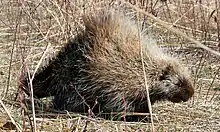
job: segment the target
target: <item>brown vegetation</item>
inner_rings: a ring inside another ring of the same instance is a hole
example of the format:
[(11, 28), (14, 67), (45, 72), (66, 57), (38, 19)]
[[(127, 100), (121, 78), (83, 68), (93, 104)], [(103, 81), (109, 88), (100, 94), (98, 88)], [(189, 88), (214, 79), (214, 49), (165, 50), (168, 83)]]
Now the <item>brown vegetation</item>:
[[(71, 1), (55, 1), (49, 0), (37, 1), (18, 1), (10, 0), (8, 1), (1, 1), (0, 24), (0, 41), (1, 45), (0, 64), (1, 69), (0, 74), (1, 77), (0, 82), (2, 85), (0, 86), (2, 101), (1, 106), (6, 106), (1, 111), (1, 126), (7, 126), (8, 122), (16, 123), (16, 129), (23, 129), (21, 130), (33, 129), (49, 131), (56, 130), (77, 131), (81, 130), (106, 131), (136, 131), (138, 130), (143, 131), (150, 130), (151, 126), (147, 123), (128, 123), (102, 120), (97, 118), (93, 119), (82, 115), (70, 113), (64, 114), (52, 114), (39, 111), (36, 115), (31, 114), (33, 110), (28, 110), (19, 100), (15, 102), (15, 98), (17, 91), (17, 82), (23, 65), (27, 66), (31, 73), (40, 65), (45, 64), (50, 56), (54, 56), (66, 42), (84, 29), (81, 17), (95, 8), (96, 9), (101, 7), (110, 6), (114, 8), (123, 8), (131, 14), (137, 14), (135, 9), (122, 1), (87, 0), (86, 2), (81, 0)], [(220, 100), (219, 95), (220, 80), (219, 76), (219, 57), (204, 50), (187, 39), (157, 25), (156, 21), (147, 16), (140, 12), (140, 27), (148, 28), (155, 38), (162, 47), (176, 56), (176, 55), (189, 66), (193, 74), (193, 82), (195, 86), (195, 94), (192, 101), (178, 104), (174, 104), (169, 102), (157, 103), (152, 107), (153, 111), (154, 126), (157, 131), (219, 131), (220, 114), (219, 105)], [(219, 52), (220, 29), (219, 18), (219, 0), (203, 1), (189, 0), (191, 1), (179, 0), (169, 0), (165, 1), (153, 0), (144, 0), (136, 1), (130, 0), (129, 2), (160, 20), (164, 21), (171, 27), (175, 28), (205, 45), (214, 50)], [(47, 50), (41, 60), (44, 63), (38, 63), (45, 48)], [(21, 93), (18, 98), (23, 98)], [(47, 98), (42, 100), (46, 102)], [(147, 114), (141, 113), (134, 113), (137, 114)], [(2, 127), (0, 129), (7, 129)]]

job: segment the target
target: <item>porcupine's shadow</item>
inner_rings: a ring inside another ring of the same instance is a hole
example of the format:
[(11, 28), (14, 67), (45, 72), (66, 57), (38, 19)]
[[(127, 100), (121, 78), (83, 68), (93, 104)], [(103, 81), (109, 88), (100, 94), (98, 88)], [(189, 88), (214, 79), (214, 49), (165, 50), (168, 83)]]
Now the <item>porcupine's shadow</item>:
[[(90, 112), (92, 113), (83, 113), (71, 112), (60, 110), (52, 102), (52, 100), (54, 99), (50, 98), (43, 100), (38, 99), (34, 98), (36, 117), (56, 118), (58, 116), (69, 117), (70, 115), (73, 117), (81, 116), (85, 118), (92, 118), (97, 119), (117, 121), (136, 122), (142, 122), (149, 123), (151, 122), (149, 113), (142, 113), (142, 115), (135, 115), (135, 112), (133, 116), (132, 114), (134, 113), (129, 113), (129, 114), (125, 116), (125, 113), (122, 112), (118, 113), (117, 112), (103, 113), (102, 112), (96, 113)], [(28, 110), (27, 112), (30, 113), (32, 113), (32, 104), (31, 100), (26, 98), (22, 101), (25, 105)]]

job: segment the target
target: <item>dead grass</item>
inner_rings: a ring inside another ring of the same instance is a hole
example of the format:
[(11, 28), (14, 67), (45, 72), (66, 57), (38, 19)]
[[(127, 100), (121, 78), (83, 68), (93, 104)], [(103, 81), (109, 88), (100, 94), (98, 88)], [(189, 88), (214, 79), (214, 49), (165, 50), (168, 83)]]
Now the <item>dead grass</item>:
[[(94, 9), (101, 8), (109, 5), (115, 8), (124, 8), (130, 14), (136, 14), (134, 9), (120, 1), (114, 0), (109, 1), (99, 0), (89, 0), (85, 1), (81, 0), (70, 1), (54, 0), (43, 0), (23, 1), (10, 0), (6, 1), (0, 1), (0, 79), (0, 87), (1, 99), (7, 110), (0, 108), (0, 129), (16, 129), (13, 125), (13, 119), (16, 123), (17, 127), (22, 129), (22, 131), (30, 131), (34, 130), (32, 114), (26, 115), (27, 109), (16, 99), (18, 80), (24, 60), (28, 60), (24, 63), (33, 71), (39, 63), (41, 57), (48, 44), (51, 44), (46, 55), (46, 60), (52, 56), (72, 37), (84, 28), (81, 22), (81, 16), (86, 13)], [(173, 54), (178, 56), (182, 60), (189, 66), (193, 74), (196, 91), (195, 95), (192, 100), (185, 103), (175, 104), (168, 102), (164, 102), (158, 103), (153, 106), (153, 112), (154, 126), (156, 131), (220, 131), (220, 110), (219, 106), (220, 102), (220, 62), (220, 57), (203, 50), (188, 40), (172, 32), (157, 25), (157, 23), (142, 13), (140, 13), (144, 26), (148, 28), (162, 46)], [(162, 20), (196, 40), (201, 41), (203, 44), (216, 51), (220, 51), (220, 10), (219, 0), (202, 1), (190, 0), (130, 0), (130, 3), (140, 8), (153, 15), (158, 19)], [(76, 114), (54, 114), (43, 111), (36, 113), (36, 130), (39, 131), (131, 131), (151, 131), (151, 125), (148, 123), (142, 123), (138, 122), (134, 123), (120, 122), (105, 120), (96, 118), (92, 119), (88, 117)], [(20, 94), (18, 98), (23, 98)], [(7, 125), (12, 122), (11, 126)]]

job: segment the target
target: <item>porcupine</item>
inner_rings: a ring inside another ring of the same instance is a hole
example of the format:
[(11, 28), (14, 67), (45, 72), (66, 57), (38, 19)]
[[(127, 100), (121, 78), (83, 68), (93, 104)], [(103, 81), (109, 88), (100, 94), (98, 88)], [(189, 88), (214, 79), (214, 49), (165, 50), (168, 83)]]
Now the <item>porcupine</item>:
[[(177, 59), (163, 52), (161, 48), (159, 48), (154, 39), (148, 34), (144, 32), (140, 32), (138, 29), (137, 23), (129, 17), (118, 11), (108, 10), (110, 11), (100, 11), (83, 17), (83, 21), (85, 26), (85, 30), (78, 34), (63, 47), (56, 56), (49, 61), (49, 64), (41, 68), (36, 74), (32, 82), (33, 86), (34, 96), (40, 98), (51, 96), (55, 96), (53, 102), (57, 109), (62, 110), (67, 110), (73, 112), (87, 112), (90, 108), (94, 113), (105, 112), (103, 113), (114, 112), (140, 112), (144, 113), (149, 112), (148, 108), (146, 86), (149, 90), (150, 102), (153, 104), (157, 101), (167, 100), (175, 103), (189, 100), (195, 92), (191, 81), (190, 74), (187, 68), (180, 63)], [(21, 88), (29, 95), (29, 82), (27, 76), (21, 80)], [(145, 83), (143, 68), (143, 64), (146, 74), (147, 87)], [(140, 49), (142, 45), (143, 51), (143, 55), (141, 55)], [(142, 57), (144, 61), (142, 62)]]

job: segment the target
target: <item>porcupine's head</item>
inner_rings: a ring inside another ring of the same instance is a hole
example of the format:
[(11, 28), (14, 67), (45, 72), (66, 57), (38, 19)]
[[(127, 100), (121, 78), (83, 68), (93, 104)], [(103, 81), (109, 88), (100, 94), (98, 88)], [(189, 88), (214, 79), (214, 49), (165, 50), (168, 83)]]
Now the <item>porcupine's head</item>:
[(155, 70), (151, 70), (157, 72), (151, 72), (155, 75), (150, 77), (152, 77), (150, 84), (150, 96), (152, 101), (154, 102), (158, 100), (168, 100), (175, 103), (178, 103), (182, 101), (184, 102), (189, 100), (193, 95), (194, 93), (194, 89), (191, 78), (190, 77), (190, 73), (186, 67), (179, 62), (174, 58), (171, 58), (167, 56), (166, 57), (158, 58), (157, 57), (154, 59), (158, 59), (155, 62), (154, 66)]

